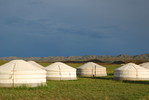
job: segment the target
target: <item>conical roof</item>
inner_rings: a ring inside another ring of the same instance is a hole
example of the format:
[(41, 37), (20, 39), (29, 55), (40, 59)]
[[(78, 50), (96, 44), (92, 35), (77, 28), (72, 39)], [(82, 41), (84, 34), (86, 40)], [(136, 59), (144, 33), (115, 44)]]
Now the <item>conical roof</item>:
[(76, 68), (79, 69), (91, 69), (96, 66), (96, 68), (102, 68), (106, 69), (106, 68), (102, 66), (92, 62), (87, 62), (89, 63), (86, 63)]
[(50, 70), (57, 71), (62, 70), (60, 71), (67, 70), (72, 70), (76, 71), (76, 69), (72, 67), (61, 62), (56, 62), (52, 64), (47, 66), (46, 68), (45, 66), (45, 70)]
[(133, 63), (130, 63), (126, 64), (123, 66), (116, 69), (114, 70), (147, 70), (145, 68), (141, 67), (140, 66)]
[(41, 68), (45, 68), (43, 66), (39, 64), (34, 61), (28, 61), (29, 63), (35, 66)]
[(140, 64), (140, 66), (145, 68), (149, 69), (149, 62), (144, 63)]
[(11, 72), (12, 70), (19, 71), (25, 71), (28, 72), (26, 71), (30, 72), (28, 71), (37, 72), (44, 71), (44, 72), (46, 71), (33, 65), (23, 60), (13, 60), (1, 66), (0, 67), (0, 72)]

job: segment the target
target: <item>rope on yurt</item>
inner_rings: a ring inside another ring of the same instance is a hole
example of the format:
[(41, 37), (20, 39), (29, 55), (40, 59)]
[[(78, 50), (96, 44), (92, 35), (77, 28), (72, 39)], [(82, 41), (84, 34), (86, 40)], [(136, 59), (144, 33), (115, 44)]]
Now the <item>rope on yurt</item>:
[(92, 77), (94, 78), (93, 66), (92, 67)]
[(136, 72), (136, 79), (138, 77), (138, 73), (137, 69), (133, 66), (135, 68)]
[(95, 68), (94, 75), (95, 73), (94, 77), (96, 80), (96, 66), (95, 64)]
[(14, 74), (16, 64), (14, 64), (12, 77), (13, 87), (15, 86), (14, 83), (14, 76), (15, 72)]
[(59, 71), (60, 81), (61, 79), (61, 69), (59, 65), (58, 64)]
[(69, 72), (69, 78), (71, 81), (71, 72)]

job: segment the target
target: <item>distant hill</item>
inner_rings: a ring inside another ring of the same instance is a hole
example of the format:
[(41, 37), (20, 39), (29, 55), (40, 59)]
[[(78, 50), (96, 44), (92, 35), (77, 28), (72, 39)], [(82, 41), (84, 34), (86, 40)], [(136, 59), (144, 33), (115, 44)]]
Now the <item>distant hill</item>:
[(29, 61), (27, 60), (32, 60), (38, 62), (59, 62), (57, 61), (66, 62), (86, 62), (90, 61), (94, 62), (107, 63), (126, 63), (131, 62), (140, 63), (149, 61), (149, 54), (145, 54), (130, 56), (131, 55), (120, 54), (122, 55), (114, 56), (97, 56), (93, 55), (79, 56), (70, 56), (66, 57), (60, 56), (56, 56), (40, 57), (0, 57), (0, 60), (8, 61), (16, 59), (23, 59)]

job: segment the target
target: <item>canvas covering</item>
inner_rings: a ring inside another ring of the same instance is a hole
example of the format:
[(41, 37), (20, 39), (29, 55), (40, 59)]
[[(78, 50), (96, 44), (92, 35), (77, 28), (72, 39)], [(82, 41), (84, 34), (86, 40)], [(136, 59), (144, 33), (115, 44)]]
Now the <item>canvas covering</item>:
[(23, 60), (14, 60), (12, 61), (11, 61), (1, 66), (0, 67), (0, 87), (16, 87), (20, 86), (35, 87), (43, 85), (46, 85), (46, 71), (31, 64)]
[(29, 63), (37, 67), (44, 69), (44, 67), (43, 66), (39, 64), (34, 61), (28, 61)]
[(82, 65), (79, 67), (77, 67), (77, 74), (81, 76), (90, 77), (94, 77), (107, 76), (106, 68), (102, 66), (92, 62), (87, 62), (89, 63), (86, 63)]
[(61, 62), (56, 62), (46, 67), (45, 66), (45, 70), (47, 71), (47, 80), (76, 80), (77, 78), (76, 73), (76, 69)]
[(119, 80), (149, 80), (149, 69), (148, 69), (141, 67), (140, 66), (133, 63), (129, 63), (125, 65), (114, 70), (114, 79)]
[(149, 69), (149, 62), (144, 63), (140, 64), (140, 66), (145, 68)]

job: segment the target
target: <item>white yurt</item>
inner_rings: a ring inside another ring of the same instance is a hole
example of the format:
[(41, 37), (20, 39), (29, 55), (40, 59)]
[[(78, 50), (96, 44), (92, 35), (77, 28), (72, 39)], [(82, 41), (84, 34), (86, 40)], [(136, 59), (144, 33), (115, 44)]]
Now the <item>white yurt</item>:
[(88, 77), (94, 77), (107, 76), (106, 68), (102, 66), (92, 62), (87, 62), (89, 63), (86, 63), (82, 65), (79, 67), (77, 67), (77, 74), (81, 76)]
[(149, 62), (144, 63), (140, 64), (140, 66), (145, 68), (149, 69)]
[(46, 85), (46, 71), (31, 64), (23, 60), (13, 60), (1, 66), (0, 67), (0, 87), (18, 87), (22, 86), (31, 87), (37, 87), (42, 85)]
[(29, 63), (39, 68), (45, 69), (44, 68), (43, 66), (39, 64), (34, 61), (28, 61)]
[(114, 79), (119, 80), (137, 80), (135, 81), (140, 80), (149, 80), (149, 69), (148, 69), (141, 67), (140, 66), (133, 63), (129, 63), (125, 65), (114, 70)]
[(46, 67), (45, 66), (45, 70), (47, 71), (47, 80), (76, 80), (77, 78), (76, 73), (76, 69), (61, 62), (56, 62)]

